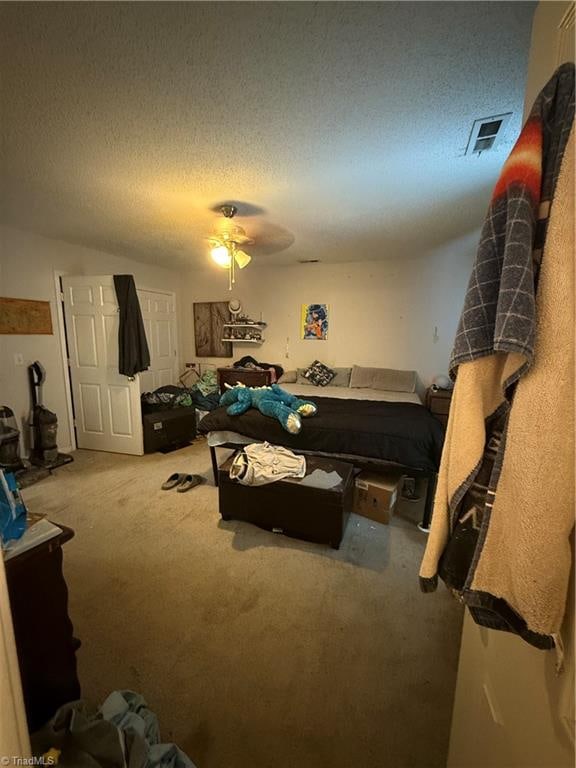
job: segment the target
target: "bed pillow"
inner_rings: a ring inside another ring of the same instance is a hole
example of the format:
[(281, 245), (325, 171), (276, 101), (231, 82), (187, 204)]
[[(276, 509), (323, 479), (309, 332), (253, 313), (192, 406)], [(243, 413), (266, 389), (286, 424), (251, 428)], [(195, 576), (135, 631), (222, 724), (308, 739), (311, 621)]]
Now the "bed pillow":
[(378, 390), (404, 392), (412, 393), (416, 391), (416, 372), (391, 369), (362, 367), (360, 366), (353, 366), (350, 381), (350, 387), (355, 388), (369, 388)]
[(349, 368), (332, 368), (335, 374), (335, 376), (330, 383), (331, 386), (344, 387), (349, 387), (352, 369), (348, 367)]
[(303, 376), (310, 382), (316, 386), (326, 386), (333, 380), (336, 374), (334, 371), (327, 366), (316, 360), (304, 371)]
[(285, 371), (278, 381), (278, 384), (296, 383), (297, 379), (297, 370), (288, 370), (290, 371)]
[(304, 375), (304, 374), (307, 369), (305, 368), (298, 368), (296, 372), (297, 376), (296, 383), (300, 385), (312, 385), (312, 382), (307, 379)]

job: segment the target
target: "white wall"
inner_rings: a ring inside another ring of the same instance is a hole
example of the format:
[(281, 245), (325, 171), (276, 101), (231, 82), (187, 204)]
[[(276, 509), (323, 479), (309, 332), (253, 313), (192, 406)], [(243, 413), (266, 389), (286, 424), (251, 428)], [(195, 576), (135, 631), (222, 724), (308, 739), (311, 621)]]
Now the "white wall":
[[(51, 304), (53, 335), (0, 335), (0, 404), (12, 407), (22, 428), (29, 420), (31, 403), (27, 375), (27, 366), (36, 360), (40, 361), (46, 370), (47, 377), (43, 393), (45, 406), (56, 413), (59, 421), (58, 440), (60, 450), (70, 450), (70, 426), (67, 409), (59, 330), (56, 312), (55, 270), (73, 274), (109, 274), (126, 273), (133, 274), (139, 287), (177, 291), (177, 304), (181, 304), (179, 293), (179, 277), (177, 272), (138, 263), (131, 260), (6, 228), (0, 226), (0, 296), (27, 299), (48, 300)], [(23, 354), (24, 366), (16, 365), (14, 357), (18, 353)]]
[[(435, 375), (446, 371), (479, 234), (475, 232), (437, 251), (413, 259), (332, 264), (316, 264), (268, 267), (254, 262), (239, 274), (235, 289), (228, 293), (226, 273), (216, 268), (203, 272), (188, 273), (185, 283), (183, 348), (186, 360), (195, 360), (192, 302), (228, 300), (231, 296), (240, 299), (244, 310), (256, 319), (263, 318), (268, 324), (265, 343), (261, 345), (235, 345), (233, 358), (200, 361), (217, 365), (226, 365), (246, 354), (266, 362), (279, 363), (287, 370), (305, 366), (317, 358), (329, 365), (346, 366), (355, 364), (417, 370), (425, 384)], [(301, 340), (300, 335), (300, 312), (302, 303), (326, 303), (330, 304), (329, 335), (326, 341)]]
[[(534, 649), (516, 636), (480, 628), (466, 615), (464, 622), (448, 764), (452, 768), (568, 768), (574, 766), (574, 734), (575, 720), (574, 703), (575, 659), (574, 606), (574, 572), (572, 572), (570, 591), (562, 634), (565, 648), (565, 671), (559, 678), (555, 672), (556, 654)], [(558, 25), (570, 3), (564, 2), (540, 2), (535, 13), (531, 45), (525, 115), (529, 112), (535, 97), (556, 68), (557, 35)]]
[(562, 35), (558, 33), (558, 27), (570, 6), (573, 2), (566, 0), (549, 0), (538, 4), (533, 19), (532, 34), (525, 101), (524, 118), (528, 115), (534, 101), (540, 91), (559, 64), (574, 60), (574, 28), (568, 30)]

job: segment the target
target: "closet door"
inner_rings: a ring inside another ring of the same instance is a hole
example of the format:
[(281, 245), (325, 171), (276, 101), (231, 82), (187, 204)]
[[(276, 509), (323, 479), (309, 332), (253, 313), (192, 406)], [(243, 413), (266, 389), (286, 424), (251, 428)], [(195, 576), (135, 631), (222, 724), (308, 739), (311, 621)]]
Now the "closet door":
[(81, 448), (137, 455), (143, 455), (143, 444), (140, 399), (140, 384), (137, 376), (132, 380), (118, 373), (118, 341), (119, 313), (113, 281), (113, 276), (79, 276), (62, 278), (70, 376), (74, 407), (77, 447)]
[(178, 367), (177, 354), (175, 298), (174, 293), (137, 289), (137, 293), (140, 305), (150, 353), (150, 365), (148, 370), (140, 374), (140, 382), (141, 392), (152, 391), (162, 386), (178, 384)]

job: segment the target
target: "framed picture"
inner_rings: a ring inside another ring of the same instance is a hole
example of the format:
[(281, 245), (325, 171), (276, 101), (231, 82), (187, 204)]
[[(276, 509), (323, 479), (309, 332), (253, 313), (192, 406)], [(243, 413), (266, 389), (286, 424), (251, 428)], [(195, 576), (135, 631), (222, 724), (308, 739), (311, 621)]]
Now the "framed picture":
[(230, 322), (230, 312), (227, 301), (221, 302), (208, 302), (194, 303), (193, 307), (196, 355), (200, 357), (215, 357), (228, 358), (233, 356), (232, 344), (224, 339), (224, 324)]
[(41, 301), (9, 298), (1, 297), (0, 302), (0, 334), (31, 335), (53, 335), (50, 304), (48, 301)]
[(302, 339), (307, 340), (326, 340), (328, 336), (329, 318), (329, 308), (327, 304), (303, 304), (301, 311), (301, 327)]

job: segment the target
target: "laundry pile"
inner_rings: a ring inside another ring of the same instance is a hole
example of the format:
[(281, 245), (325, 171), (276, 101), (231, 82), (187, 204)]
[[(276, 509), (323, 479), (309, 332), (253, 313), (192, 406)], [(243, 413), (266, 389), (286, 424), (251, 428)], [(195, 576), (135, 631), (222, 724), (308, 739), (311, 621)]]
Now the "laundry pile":
[(296, 455), (288, 449), (264, 442), (249, 444), (237, 453), (230, 468), (229, 475), (231, 479), (248, 486), (259, 486), (272, 483), (287, 478), (304, 478), (306, 471), (306, 461), (304, 457)]
[(171, 385), (163, 386), (151, 392), (146, 392), (141, 395), (142, 413), (148, 413), (160, 410), (167, 410), (175, 408), (195, 406), (203, 411), (211, 411), (219, 406), (219, 390), (215, 371), (207, 370), (192, 387), (180, 387)]
[(66, 768), (194, 768), (194, 764), (174, 743), (160, 743), (160, 733), (157, 717), (148, 707), (143, 697), (139, 694), (128, 690), (112, 692), (97, 711), (82, 701), (71, 702), (62, 706), (43, 728), (31, 736), (32, 751), (38, 764), (57, 765)]
[(270, 370), (272, 376), (271, 383), (275, 383), (280, 379), (284, 372), (284, 370), (280, 365), (257, 361), (256, 359), (251, 356), (245, 356), (233, 363), (233, 368), (239, 368), (257, 370)]

